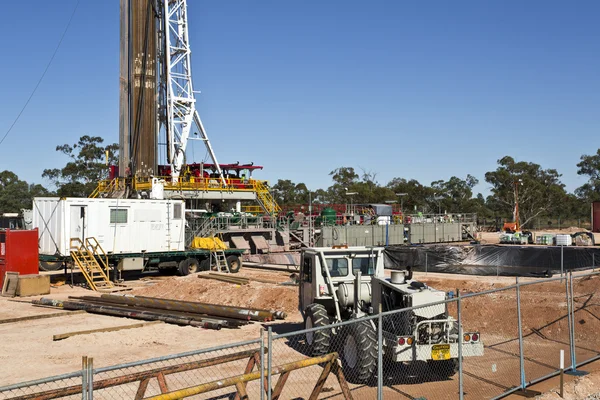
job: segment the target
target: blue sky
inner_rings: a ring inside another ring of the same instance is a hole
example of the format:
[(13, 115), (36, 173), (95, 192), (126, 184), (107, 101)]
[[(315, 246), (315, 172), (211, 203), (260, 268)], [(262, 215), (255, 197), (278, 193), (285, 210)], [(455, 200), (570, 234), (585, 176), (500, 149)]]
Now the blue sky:
[[(220, 162), (254, 162), (266, 168), (255, 176), (275, 183), (279, 178), (306, 183), (310, 189), (325, 188), (331, 184), (329, 172), (344, 165), (376, 173), (381, 185), (396, 177), (414, 178), (426, 184), (435, 180), (471, 174), (481, 180), (477, 191), (488, 192), (483, 173), (495, 169), (497, 160), (506, 155), (557, 169), (570, 192), (586, 181), (576, 175), (580, 155), (593, 153), (599, 148), (600, 108), (600, 2), (594, 1), (346, 1), (189, 1), (190, 38), (195, 89), (200, 90), (197, 106)], [(118, 142), (119, 2), (82, 0), (73, 23), (47, 75), (15, 128), (1, 146), (0, 170), (10, 169), (27, 181), (48, 184), (41, 177), (42, 169), (63, 166), (66, 159), (54, 151), (57, 144), (73, 143), (83, 134), (103, 136), (107, 142)], [(0, 51), (4, 56), (0, 68), (0, 136), (6, 132), (38, 80), (59, 39), (76, 1), (53, 2), (29, 0), (26, 12), (17, 1), (4, 4), (4, 15), (13, 15), (0, 25)], [(198, 142), (188, 149), (188, 158), (204, 159), (206, 152)]]

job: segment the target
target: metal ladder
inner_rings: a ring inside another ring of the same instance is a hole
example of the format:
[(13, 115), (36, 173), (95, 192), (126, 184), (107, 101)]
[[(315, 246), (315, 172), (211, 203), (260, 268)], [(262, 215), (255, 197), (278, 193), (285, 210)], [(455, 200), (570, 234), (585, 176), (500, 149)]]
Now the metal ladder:
[(225, 252), (222, 250), (216, 250), (216, 249), (211, 251), (211, 258), (215, 262), (210, 264), (213, 265), (218, 269), (216, 270), (220, 272), (224, 270), (229, 273), (230, 273), (229, 266), (226, 257)]
[[(213, 234), (213, 244), (214, 242), (213, 250), (211, 250), (211, 265), (213, 265), (218, 269), (216, 270), (220, 272), (224, 270), (228, 273), (230, 273), (229, 265), (227, 261), (225, 252), (217, 247), (217, 243), (216, 240), (217, 236)], [(214, 263), (212, 262), (214, 259)]]
[(95, 291), (102, 289), (112, 289), (114, 285), (109, 278), (109, 268), (106, 254), (96, 239), (94, 237), (85, 239), (85, 243), (78, 238), (70, 238), (71, 256), (76, 266), (80, 269), (86, 280), (90, 288)]

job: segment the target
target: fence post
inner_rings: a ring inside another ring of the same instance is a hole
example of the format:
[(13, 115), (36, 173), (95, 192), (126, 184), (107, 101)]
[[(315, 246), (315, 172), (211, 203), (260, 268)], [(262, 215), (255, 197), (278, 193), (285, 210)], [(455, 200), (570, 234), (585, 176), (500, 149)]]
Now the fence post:
[(458, 349), (459, 371), (459, 399), (464, 400), (463, 385), (463, 359), (462, 355), (463, 347), (463, 339), (462, 318), (461, 307), (462, 309), (461, 298), (460, 293), (457, 293), (457, 307), (458, 329)]
[(268, 351), (267, 380), (268, 390), (267, 395), (267, 399), (270, 400), (272, 399), (272, 384), (271, 380), (272, 366), (272, 329), (269, 325), (268, 330)]
[(264, 328), (261, 327), (260, 330), (260, 400), (264, 400), (265, 393), (264, 388), (264, 352), (265, 348), (264, 343)]
[(518, 329), (519, 344), (520, 366), (520, 380), (521, 390), (525, 390), (526, 386), (525, 372), (524, 363), (524, 351), (522, 325), (521, 305), (520, 296), (520, 288), (519, 279), (520, 278), (516, 277), (516, 283), (517, 305)]
[(383, 370), (382, 359), (383, 337), (382, 332), (383, 328), (382, 313), (382, 306), (383, 305), (379, 304), (378, 323), (378, 370), (377, 374), (378, 378), (377, 399), (382, 400), (383, 398)]
[(428, 269), (428, 254), (426, 249), (425, 252), (426, 250), (425, 255), (425, 272), (427, 275)]
[(88, 376), (87, 382), (88, 386), (88, 398), (89, 400), (93, 400), (93, 358), (89, 356), (88, 361), (88, 372), (87, 370)]
[(82, 400), (88, 400), (87, 391), (87, 380), (88, 376), (87, 365), (88, 361), (87, 360), (87, 356), (83, 356), (82, 359), (82, 368), (81, 372), (82, 376)]
[(561, 277), (563, 276), (564, 272), (564, 247), (565, 246), (561, 245)]
[(575, 349), (575, 320), (574, 315), (575, 311), (574, 304), (573, 279), (572, 275), (572, 271), (569, 271), (568, 278), (568, 291), (570, 291), (570, 296), (568, 295), (567, 301), (570, 306), (570, 311), (569, 315), (570, 319), (570, 340), (571, 362), (572, 366), (571, 370), (567, 372), (567, 374), (577, 376), (583, 376), (589, 373), (585, 371), (577, 370), (576, 358)]

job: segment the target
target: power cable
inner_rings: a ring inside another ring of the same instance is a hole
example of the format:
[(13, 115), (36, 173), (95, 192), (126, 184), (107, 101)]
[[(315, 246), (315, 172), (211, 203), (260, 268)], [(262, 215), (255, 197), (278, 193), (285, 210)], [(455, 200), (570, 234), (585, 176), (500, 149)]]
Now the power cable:
[(1, 145), (18, 121), (36, 92), (41, 83), (50, 67), (58, 51), (69, 28), (73, 19), (80, 2), (80, 0), (78, 0), (75, 6), (65, 29), (58, 43), (55, 50), (46, 66), (46, 67), (37, 83), (26, 102), (18, 114), (16, 118), (5, 134), (0, 141), (0, 145)]

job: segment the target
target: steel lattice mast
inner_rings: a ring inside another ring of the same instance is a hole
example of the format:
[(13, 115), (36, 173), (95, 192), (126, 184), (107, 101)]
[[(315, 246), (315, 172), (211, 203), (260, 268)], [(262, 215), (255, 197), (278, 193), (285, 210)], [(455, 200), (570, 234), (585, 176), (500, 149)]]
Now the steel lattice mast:
[(167, 161), (171, 167), (172, 178), (174, 182), (178, 179), (185, 161), (185, 153), (191, 129), (193, 122), (198, 126), (200, 138), (204, 143), (223, 184), (225, 184), (222, 172), (199, 115), (196, 109), (191, 70), (191, 49), (189, 44), (187, 10), (187, 0), (159, 0), (158, 4), (163, 6), (159, 16), (160, 47), (159, 53), (162, 53), (163, 71), (160, 87), (166, 92), (164, 101), (165, 107), (164, 113), (166, 119), (163, 123), (166, 135), (167, 155)]

